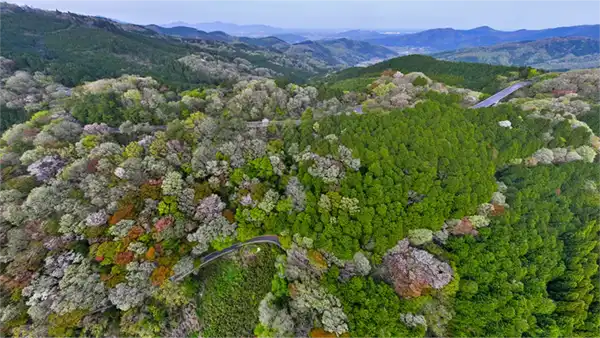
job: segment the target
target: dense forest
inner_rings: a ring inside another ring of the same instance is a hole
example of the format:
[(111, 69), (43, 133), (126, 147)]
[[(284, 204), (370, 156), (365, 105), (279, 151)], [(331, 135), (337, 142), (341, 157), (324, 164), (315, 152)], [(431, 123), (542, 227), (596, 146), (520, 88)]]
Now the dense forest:
[(528, 74), (528, 67), (493, 66), (484, 64), (461, 62), (453, 62), (438, 60), (432, 57), (420, 55), (410, 55), (391, 59), (368, 67), (358, 68), (360, 67), (350, 68), (334, 74), (331, 78), (327, 78), (326, 81), (335, 83), (341, 80), (356, 79), (373, 77), (388, 69), (392, 69), (406, 73), (420, 71), (432, 79), (449, 85), (467, 88), (485, 93), (492, 94), (502, 89), (505, 84), (506, 79), (527, 78)]
[[(214, 86), (200, 80), (163, 77), (164, 68), (126, 68), (137, 75), (116, 72), (78, 73), (90, 59), (68, 63), (63, 56), (45, 59), (37, 68), (25, 45), (8, 35), (16, 59), (0, 57), (0, 107), (2, 114), (0, 158), (0, 334), (12, 337), (236, 337), (535, 337), (592, 337), (600, 333), (599, 236), (600, 231), (599, 114), (600, 70), (591, 69), (549, 74), (532, 69), (439, 61), (425, 56), (403, 57), (362, 69), (351, 69), (313, 80), (310, 85), (294, 83), (245, 60), (223, 66), (228, 77), (214, 78)], [(499, 88), (526, 77), (533, 83), (495, 107), (472, 109), (472, 105)], [(148, 36), (147, 47), (162, 56), (171, 40)], [(34, 31), (70, 29), (50, 20), (38, 24), (22, 22)], [(181, 55), (181, 64), (191, 68), (205, 65), (197, 55)], [(248, 242), (268, 234), (268, 243)]]
[(122, 24), (102, 18), (67, 13), (44, 11), (0, 2), (2, 13), (2, 55), (15, 61), (19, 69), (26, 69), (31, 72), (44, 71), (53, 76), (56, 81), (68, 86), (74, 86), (87, 81), (129, 74), (137, 74), (155, 77), (164, 84), (174, 88), (189, 88), (194, 84), (205, 84), (216, 85), (226, 82), (236, 82), (243, 78), (262, 76), (280, 77), (297, 82), (303, 81), (310, 76), (321, 72), (332, 66), (315, 59), (286, 55), (274, 49), (259, 47), (255, 45), (208, 40), (192, 39), (186, 42), (179, 38), (162, 35), (142, 26)]
[[(586, 90), (597, 85), (600, 75), (595, 69), (542, 77), (519, 97), (497, 107), (469, 110), (469, 98), (477, 92), (443, 85), (420, 73), (383, 72), (369, 84), (369, 90), (322, 101), (317, 88), (289, 84), (283, 87), (268, 79), (239, 82), (229, 89), (197, 89), (180, 92), (162, 91), (160, 83), (150, 78), (129, 76), (86, 83), (59, 97), (48, 89), (37, 92), (38, 101), (19, 107), (22, 82), (53, 84), (51, 79), (15, 70), (16, 64), (3, 60), (10, 106), (31, 109), (29, 121), (11, 126), (1, 137), (2, 188), (0, 192), (1, 268), (2, 333), (13, 336), (243, 336), (590, 336), (599, 330), (598, 267), (598, 212), (600, 196), (596, 157), (600, 144), (595, 132), (598, 106)], [(276, 234), (282, 246), (249, 245), (200, 269), (204, 255), (263, 234)], [(293, 120), (263, 124), (246, 123), (263, 117)], [(575, 90), (558, 98), (552, 93), (563, 86)], [(346, 109), (360, 102), (365, 109), (360, 115)]]
[[(132, 73), (148, 73), (174, 83), (202, 81), (200, 77), (186, 80), (186, 74), (192, 74), (185, 66), (174, 61), (179, 57), (193, 52), (193, 47), (187, 47), (168, 40), (154, 39), (152, 37), (125, 31), (120, 31), (115, 27), (107, 27), (107, 30), (96, 28), (92, 25), (87, 26), (42, 12), (24, 10), (3, 4), (3, 10), (14, 10), (3, 15), (2, 40), (3, 55), (14, 60), (19, 68), (27, 68), (33, 71), (43, 71), (47, 69), (58, 81), (68, 86), (73, 86), (82, 82), (101, 78), (119, 76), (123, 70)], [(149, 69), (141, 64), (144, 59), (153, 66)], [(88, 17), (80, 17), (78, 21), (84, 21)], [(40, 46), (45, 50), (40, 56)], [(131, 53), (129, 58), (121, 57)]]

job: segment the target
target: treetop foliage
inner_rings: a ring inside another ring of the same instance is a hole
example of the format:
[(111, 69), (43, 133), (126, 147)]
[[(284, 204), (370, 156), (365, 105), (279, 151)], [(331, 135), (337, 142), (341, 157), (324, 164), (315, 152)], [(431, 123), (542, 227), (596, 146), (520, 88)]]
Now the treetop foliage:
[(437, 60), (433, 57), (421, 55), (410, 55), (395, 58), (375, 64), (371, 66), (359, 68), (350, 68), (342, 71), (334, 75), (330, 78), (326, 79), (327, 82), (334, 82), (354, 78), (371, 77), (389, 69), (406, 73), (418, 71), (422, 72), (432, 79), (449, 85), (472, 89), (483, 92), (492, 94), (501, 89), (504, 84), (502, 78), (516, 79), (521, 78), (526, 78), (528, 74), (526, 67), (514, 67), (490, 65), (479, 63), (456, 62)]

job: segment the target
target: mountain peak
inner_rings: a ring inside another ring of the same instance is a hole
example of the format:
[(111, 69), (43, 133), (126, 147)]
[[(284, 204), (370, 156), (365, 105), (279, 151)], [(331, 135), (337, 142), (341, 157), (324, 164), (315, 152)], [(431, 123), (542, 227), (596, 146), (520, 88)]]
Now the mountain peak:
[(488, 26), (480, 26), (478, 27), (477, 27), (473, 29), (470, 30), (473, 31), (482, 31), (480, 32), (489, 31), (496, 31), (496, 30)]

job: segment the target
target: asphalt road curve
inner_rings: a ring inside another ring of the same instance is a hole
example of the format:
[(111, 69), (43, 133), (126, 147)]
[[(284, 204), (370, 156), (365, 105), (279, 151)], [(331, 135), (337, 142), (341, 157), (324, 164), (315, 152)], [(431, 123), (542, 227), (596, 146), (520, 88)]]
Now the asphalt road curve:
[(471, 107), (472, 108), (476, 108), (489, 107), (495, 105), (500, 101), (517, 90), (523, 87), (531, 85), (531, 82), (527, 81), (522, 81), (524, 82), (519, 82), (512, 85), (500, 91), (486, 99), (482, 101)]
[(281, 247), (278, 237), (274, 235), (266, 235), (262, 236), (259, 236), (251, 239), (245, 242), (237, 243), (227, 248), (220, 251), (213, 252), (201, 258), (202, 260), (201, 266), (206, 264), (216, 259), (239, 249), (243, 246), (250, 244), (270, 243)]
[(179, 275), (171, 277), (171, 281), (179, 281), (184, 278), (191, 273), (198, 270), (203, 266), (219, 258), (235, 251), (246, 245), (253, 244), (260, 244), (265, 243), (277, 245), (278, 247), (282, 247), (277, 235), (264, 235), (262, 236), (255, 237), (247, 241), (234, 244), (229, 247), (219, 251), (213, 252), (201, 258), (201, 264), (196, 268)]

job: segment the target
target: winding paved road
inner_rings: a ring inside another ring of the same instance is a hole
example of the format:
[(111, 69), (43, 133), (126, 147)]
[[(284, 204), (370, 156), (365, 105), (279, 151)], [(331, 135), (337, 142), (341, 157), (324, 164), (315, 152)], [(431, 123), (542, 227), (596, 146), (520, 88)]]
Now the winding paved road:
[(498, 104), (498, 102), (522, 87), (528, 86), (533, 83), (529, 81), (522, 81), (524, 82), (519, 82), (508, 87), (500, 91), (486, 99), (478, 103), (470, 108), (476, 108), (489, 107)]
[[(199, 270), (203, 266), (209, 263), (214, 260), (233, 252), (246, 245), (253, 244), (267, 243), (277, 245), (278, 247), (282, 247), (277, 235), (264, 235), (255, 237), (245, 242), (236, 243), (229, 247), (220, 251), (213, 252), (201, 258), (202, 262), (201, 262), (200, 266), (197, 267), (180, 275), (171, 277), (171, 281), (179, 281), (195, 271)], [(115, 306), (114, 304), (110, 304), (97, 309), (89, 313), (93, 314), (106, 311)]]
[(277, 245), (278, 247), (282, 247), (277, 235), (264, 235), (262, 236), (255, 237), (245, 242), (236, 243), (229, 247), (219, 251), (213, 252), (205, 256), (201, 257), (201, 264), (197, 267), (191, 270), (179, 275), (171, 277), (171, 281), (179, 281), (195, 271), (199, 270), (203, 266), (219, 258), (235, 251), (246, 245), (252, 244), (256, 244), (267, 243)]

